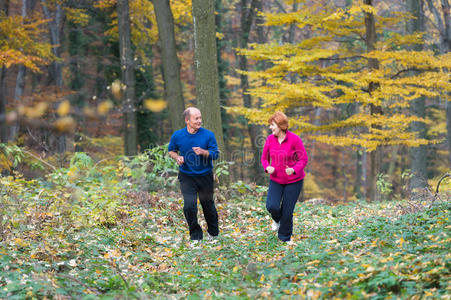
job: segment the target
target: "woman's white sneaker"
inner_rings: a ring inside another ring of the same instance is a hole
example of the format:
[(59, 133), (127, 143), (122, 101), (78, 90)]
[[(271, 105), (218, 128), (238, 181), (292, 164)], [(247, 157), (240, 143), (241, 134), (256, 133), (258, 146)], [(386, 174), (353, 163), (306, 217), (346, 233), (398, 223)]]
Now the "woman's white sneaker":
[(271, 227), (272, 230), (274, 231), (278, 231), (278, 230), (280, 226), (280, 222), (276, 222), (273, 220)]

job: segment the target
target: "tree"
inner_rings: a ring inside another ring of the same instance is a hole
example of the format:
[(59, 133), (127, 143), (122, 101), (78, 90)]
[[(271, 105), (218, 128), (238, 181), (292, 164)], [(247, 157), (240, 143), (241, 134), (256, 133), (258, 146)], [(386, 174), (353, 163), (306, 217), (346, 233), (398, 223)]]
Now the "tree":
[(131, 156), (137, 154), (137, 125), (136, 116), (135, 93), (135, 78), (133, 54), (131, 39), (129, 5), (129, 0), (118, 0), (117, 4), (118, 22), (120, 57), (122, 73), (122, 82), (124, 85), (122, 98), (123, 118), (124, 149), (125, 155)]
[[(5, 144), (8, 140), (8, 132), (6, 120), (6, 87), (5, 83), (6, 71), (5, 63), (0, 61), (0, 142)], [(9, 0), (0, 0), (0, 16), (3, 20), (8, 16)]]
[[(448, 0), (440, 0), (441, 10), (438, 9), (435, 5), (436, 2), (432, 0), (426, 0), (429, 9), (433, 15), (435, 20), (435, 26), (438, 30), (439, 36), (439, 45), (440, 53), (445, 54), (450, 52), (451, 48), (451, 28), (450, 5)], [(446, 108), (446, 118), (447, 136), (449, 161), (449, 166), (451, 169), (451, 103), (448, 99)], [(450, 100), (449, 95), (448, 93), (448, 98)]]
[[(377, 40), (375, 20), (374, 12), (369, 8), (373, 6), (372, 0), (363, 0), (364, 4), (368, 6), (368, 10), (364, 10), (365, 31), (366, 52), (371, 52), (375, 50), (375, 45)], [(381, 161), (380, 163), (381, 156), (380, 149), (377, 148), (370, 152), (370, 170), (368, 178), (369, 185), (368, 186), (368, 193), (369, 199), (373, 200), (376, 199), (376, 183), (380, 168)], [(383, 114), (382, 107), (376, 103), (369, 103), (370, 111), (370, 115), (373, 117), (381, 116)], [(380, 84), (376, 81), (369, 81), (367, 91), (370, 97), (379, 88)], [(379, 69), (379, 63), (377, 58), (368, 58), (368, 68), (370, 72), (373, 70)], [(381, 127), (379, 124), (374, 124), (370, 127), (380, 131)]]
[(0, 142), (8, 142), (8, 125), (6, 121), (6, 103), (7, 105), (5, 80), (7, 69), (13, 66), (23, 66), (34, 72), (41, 72), (40, 67), (47, 65), (55, 59), (51, 45), (41, 39), (44, 32), (43, 26), (49, 21), (45, 20), (30, 19), (28, 22), (24, 22), (24, 17), (15, 15), (8, 15), (9, 1), (0, 1)]
[(219, 87), (218, 78), (215, 22), (214, 1), (208, 0), (193, 0), (192, 5), (194, 30), (195, 54), (195, 63), (196, 89), (198, 108), (202, 111), (203, 121), (206, 128), (214, 132), (217, 140), (220, 151), (224, 151), (224, 145), (222, 125), (219, 98)]
[[(256, 7), (261, 6), (261, 0), (241, 0), (240, 5), (240, 16), (241, 26), (239, 47), (243, 49), (247, 48), (252, 26), (256, 17), (257, 11)], [(260, 177), (262, 177), (262, 169), (260, 165), (260, 157), (261, 149), (259, 149), (258, 141), (261, 131), (258, 125), (253, 124), (247, 124), (248, 132), (251, 143), (251, 147), (254, 159), (251, 168), (251, 176), (256, 182), (260, 182)], [(248, 92), (249, 84), (248, 75), (241, 72), (240, 77), (241, 88), (244, 105), (247, 108), (252, 108), (252, 99)], [(239, 69), (246, 72), (248, 69), (247, 57), (244, 55), (238, 55)]]
[(177, 56), (173, 17), (170, 5), (169, 0), (152, 0), (153, 5), (157, 22), (162, 60), (163, 75), (165, 92), (165, 97), (169, 105), (169, 113), (173, 131), (179, 129), (185, 126), (183, 118), (181, 117), (185, 107), (182, 90), (182, 85), (180, 75), (180, 63)]
[[(63, 76), (61, 58), (61, 34), (62, 24), (64, 16), (64, 12), (61, 3), (59, 2), (50, 3), (45, 0), (41, 0), (42, 7), (44, 14), (45, 18), (49, 20), (48, 24), (49, 28), (50, 43), (52, 46), (52, 51), (54, 55), (57, 59), (52, 62), (49, 69), (49, 84), (53, 84), (60, 91), (63, 87)], [(57, 152), (62, 153), (66, 151), (66, 134), (59, 134), (56, 138), (56, 146)]]
[[(427, 186), (427, 152), (426, 145), (421, 145), (418, 147), (411, 147), (411, 163), (412, 177), (410, 183), (410, 189), (413, 190), (419, 188), (423, 188)], [(413, 19), (407, 21), (407, 32), (410, 34), (420, 33), (421, 35), (424, 31), (424, 21), (423, 0), (407, 0), (407, 9), (413, 17)], [(411, 106), (412, 114), (424, 120), (426, 116), (425, 109), (425, 97), (419, 97), (421, 98), (414, 99)], [(417, 132), (419, 138), (426, 139), (426, 124), (423, 122), (412, 122), (412, 130)], [(416, 44), (414, 49), (417, 51), (422, 51), (422, 44)]]
[[(449, 88), (448, 79), (445, 69), (450, 67), (451, 61), (444, 56), (436, 56), (431, 52), (426, 51), (404, 50), (405, 46), (421, 43), (421, 38), (418, 34), (402, 35), (391, 29), (408, 17), (397, 12), (392, 12), (393, 15), (381, 16), (369, 0), (354, 2), (352, 6), (340, 9), (330, 4), (306, 3), (295, 13), (266, 14), (266, 26), (281, 26), (296, 23), (300, 29), (308, 27), (312, 29), (311, 37), (296, 44), (254, 44), (248, 49), (240, 52), (257, 61), (268, 60), (273, 64), (267, 70), (247, 72), (253, 78), (267, 81), (265, 86), (255, 86), (249, 89), (250, 94), (263, 99), (263, 109), (229, 108), (230, 112), (242, 114), (255, 123), (264, 124), (274, 110), (286, 111), (294, 107), (324, 108), (322, 125), (315, 125), (309, 116), (292, 116), (291, 124), (297, 128), (294, 132), (319, 132), (312, 139), (336, 146), (351, 147), (361, 146), (371, 153), (386, 145), (404, 145), (411, 147), (429, 143), (429, 141), (417, 137), (416, 133), (409, 131), (410, 123), (425, 120), (410, 115), (407, 109), (413, 100), (422, 96), (433, 97), (444, 94)], [(370, 199), (375, 200), (375, 177), (378, 171), (378, 157), (373, 153), (371, 159), (371, 170), (372, 174)], [(349, 113), (337, 119), (327, 113), (347, 109)], [(354, 113), (352, 109), (358, 103), (359, 111)], [(385, 30), (384, 35), (377, 34)]]

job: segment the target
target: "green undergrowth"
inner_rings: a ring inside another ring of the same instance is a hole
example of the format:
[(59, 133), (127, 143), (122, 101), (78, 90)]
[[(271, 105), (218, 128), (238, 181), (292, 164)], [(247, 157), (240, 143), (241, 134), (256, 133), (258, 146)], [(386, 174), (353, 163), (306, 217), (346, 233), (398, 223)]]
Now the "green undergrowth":
[[(152, 184), (147, 191), (142, 191), (131, 173), (136, 172), (139, 179), (146, 171), (131, 169), (125, 160), (116, 167), (95, 165), (88, 157), (81, 155), (66, 169), (61, 169), (40, 180), (27, 180), (18, 175), (0, 178), (1, 215), (0, 274), (0, 299), (7, 299), (159, 299), (202, 299), (206, 298), (249, 299), (263, 298), (290, 299), (331, 299), (336, 298), (363, 299), (449, 299), (451, 294), (450, 277), (451, 223), (449, 219), (451, 205), (448, 199), (423, 199), (372, 203), (356, 202), (333, 206), (309, 201), (298, 203), (295, 210), (293, 244), (289, 245), (280, 242), (270, 228), (270, 219), (265, 208), (265, 188), (240, 182), (234, 183), (227, 189), (216, 189), (221, 235), (215, 242), (205, 240), (193, 247), (190, 243), (183, 213), (180, 193), (171, 187), (173, 178), (163, 183), (171, 185), (158, 191)], [(204, 229), (203, 217), (198, 216)]]

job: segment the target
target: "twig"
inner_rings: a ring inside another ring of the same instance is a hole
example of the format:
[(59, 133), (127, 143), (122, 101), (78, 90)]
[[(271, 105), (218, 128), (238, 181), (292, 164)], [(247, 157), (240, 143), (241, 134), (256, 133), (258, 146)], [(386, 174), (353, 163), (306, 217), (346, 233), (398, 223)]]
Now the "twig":
[(437, 196), (439, 192), (439, 187), (442, 181), (443, 180), (448, 177), (451, 178), (451, 174), (450, 173), (446, 173), (446, 174), (442, 176), (437, 185), (436, 190), (435, 196)]
[(115, 262), (111, 263), (116, 270), (117, 272), (124, 282), (127, 288), (128, 289), (129, 289), (129, 285), (127, 281), (123, 276), (120, 269), (119, 268), (117, 264), (118, 263), (113, 263)]
[(57, 168), (49, 163), (36, 156), (32, 153), (28, 151), (24, 150), (21, 150), (25, 153), (38, 160), (46, 165), (50, 167), (55, 171), (57, 170)]

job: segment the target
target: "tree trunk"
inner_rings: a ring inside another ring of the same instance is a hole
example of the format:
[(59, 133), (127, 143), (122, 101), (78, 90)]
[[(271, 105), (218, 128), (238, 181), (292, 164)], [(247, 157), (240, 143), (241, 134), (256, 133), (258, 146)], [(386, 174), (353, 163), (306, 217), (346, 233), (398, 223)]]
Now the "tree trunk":
[[(60, 33), (62, 20), (63, 16), (63, 12), (61, 4), (57, 3), (55, 5), (55, 11), (53, 15), (51, 13), (47, 5), (47, 0), (41, 0), (43, 10), (45, 18), (50, 19), (49, 26), (50, 38), (50, 42), (52, 46), (52, 51), (56, 58), (61, 58), (61, 38)], [(56, 89), (61, 89), (63, 86), (62, 63), (58, 61), (54, 61), (50, 66), (49, 70), (50, 80), (49, 84), (53, 84), (58, 88)], [(66, 150), (66, 138), (65, 134), (62, 134), (57, 137), (56, 142), (57, 143), (56, 148), (58, 153), (64, 153)]]
[[(451, 35), (450, 12), (450, 6), (448, 0), (441, 0), (441, 7), (443, 15), (443, 19), (438, 9), (434, 5), (433, 0), (426, 0), (429, 9), (434, 16), (436, 23), (434, 24), (437, 28), (439, 32), (439, 37), (440, 41), (439, 45), (440, 51), (443, 54), (448, 53), (451, 49)], [(447, 135), (448, 142), (449, 160), (449, 168), (451, 168), (451, 110), (449, 100), (446, 105), (446, 113)], [(451, 92), (447, 94), (450, 96)]]
[[(261, 133), (260, 126), (248, 123), (247, 125), (249, 137), (251, 142), (251, 147), (253, 155), (253, 160), (249, 166), (251, 167), (250, 178), (251, 178), (258, 183), (260, 183), (264, 173), (263, 172), (260, 164), (261, 146), (259, 140)], [(249, 9), (247, 0), (241, 0), (240, 10), (241, 10), (240, 48), (247, 48), (248, 44), (249, 36), (256, 13), (257, 2), (261, 0), (251, 0)], [(245, 108), (252, 108), (252, 101), (251, 97), (248, 93), (249, 85), (248, 76), (245, 74), (240, 74), (240, 82), (243, 100)], [(238, 55), (239, 69), (244, 71), (248, 71), (247, 57), (244, 55)]]
[(217, 61), (215, 20), (214, 1), (208, 0), (192, 0), (192, 8), (194, 29), (195, 59), (196, 90), (198, 107), (201, 111), (204, 125), (207, 129), (212, 130), (215, 134), (219, 148), (221, 152), (221, 157), (223, 157), (224, 145), (222, 125), (219, 98), (219, 90)]
[[(380, 165), (381, 154), (379, 148), (378, 148), (370, 153), (370, 170), (368, 178), (369, 183), (368, 190), (368, 196), (370, 201), (376, 200), (377, 196), (376, 184), (377, 178), (377, 174), (379, 173)], [(376, 40), (376, 34), (375, 19), (374, 14), (365, 12), (365, 17), (366, 35), (365, 40), (368, 52), (374, 51)], [(380, 106), (376, 106), (371, 103), (370, 112), (371, 110), (371, 115), (382, 114), (382, 110)], [(369, 69), (379, 69), (378, 61), (375, 59), (370, 58), (368, 64)], [(369, 85), (368, 90), (370, 94), (379, 87), (375, 82), (370, 82)], [(372, 0), (364, 0), (364, 4), (372, 6)]]
[(6, 97), (6, 86), (5, 81), (6, 73), (6, 69), (7, 68), (3, 67), (0, 70), (0, 142), (3, 143), (7, 143), (8, 141), (8, 126), (6, 122), (6, 106), (7, 102)]
[[(7, 102), (6, 95), (6, 86), (5, 82), (6, 72), (6, 67), (0, 67), (0, 142), (5, 144), (8, 140), (8, 127), (6, 121), (6, 106)], [(6, 16), (8, 15), (9, 1), (7, 0), (0, 0), (0, 11), (4, 13)]]
[(163, 73), (165, 92), (165, 98), (168, 102), (169, 106), (169, 112), (172, 129), (175, 130), (185, 127), (185, 123), (182, 117), (182, 114), (185, 108), (185, 105), (183, 97), (182, 86), (180, 75), (180, 63), (177, 56), (176, 50), (176, 46), (173, 15), (170, 6), (169, 0), (152, 0), (156, 17), (158, 28), (162, 61)]
[(122, 82), (125, 86), (122, 97), (123, 105), (123, 110), (124, 120), (123, 124), (124, 136), (124, 151), (126, 156), (132, 156), (137, 154), (137, 120), (135, 102), (135, 80), (133, 56), (131, 40), (129, 5), (129, 0), (118, 0), (117, 5), (118, 21), (120, 58), (122, 74)]
[[(224, 59), (222, 55), (226, 50), (229, 41), (223, 38), (216, 37), (216, 41), (218, 65), (219, 96), (221, 106), (228, 106), (227, 100), (229, 96), (229, 90), (227, 86), (227, 81), (225, 77), (229, 72), (229, 63), (227, 59)], [(232, 153), (230, 139), (229, 140), (230, 132), (230, 116), (226, 113), (225, 109), (221, 109), (221, 114), (223, 133), (224, 142), (224, 146), (226, 150), (226, 154), (223, 158), (230, 162), (232, 159)], [(227, 8), (223, 6), (222, 0), (215, 0), (215, 17), (216, 31), (220, 34), (224, 34), (224, 23), (223, 18), (227, 13)]]
[(445, 30), (443, 36), (444, 34), (443, 43), (443, 47), (447, 54), (451, 49), (451, 26), (450, 5), (448, 0), (441, 0), (441, 4), (442, 8), (444, 23), (444, 28)]
[[(444, 36), (441, 48), (444, 53), (448, 53), (451, 49), (451, 36), (450, 13), (450, 6), (448, 0), (441, 0), (442, 9), (443, 13), (444, 25), (444, 32), (443, 36)], [(446, 107), (447, 111), (446, 112), (447, 120), (446, 118), (447, 128), (448, 147), (449, 151), (449, 166), (451, 169), (451, 104), (448, 100)], [(448, 99), (451, 99), (451, 93), (448, 93)]]
[[(410, 184), (410, 190), (413, 191), (419, 188), (423, 188), (427, 186), (427, 145), (421, 145), (418, 147), (413, 147), (410, 149), (412, 177)], [(416, 32), (424, 32), (424, 14), (422, 8), (422, 0), (407, 0), (407, 9), (414, 18), (408, 21), (407, 26), (407, 33), (412, 34)], [(420, 97), (420, 98), (413, 100), (411, 104), (411, 110), (412, 114), (423, 119), (425, 116), (425, 97)], [(418, 137), (424, 139), (426, 136), (426, 124), (423, 122), (413, 122), (411, 126), (412, 131), (417, 132)], [(421, 44), (414, 47), (418, 51), (422, 49)]]
[(451, 101), (447, 101), (446, 106), (446, 118), (447, 136), (449, 153), (449, 168), (451, 168)]
[(362, 199), (363, 197), (362, 189), (363, 177), (363, 156), (361, 151), (357, 149), (356, 154), (356, 177), (354, 183), (354, 194), (356, 195), (357, 199)]
[[(51, 14), (47, 5), (47, 0), (41, 0), (43, 10), (45, 18), (50, 19), (49, 25), (50, 37), (50, 42), (52, 46), (52, 51), (55, 56), (59, 58), (61, 57), (60, 51), (61, 47), (61, 43), (60, 32), (63, 13), (62, 9), (61, 4), (56, 3), (54, 15)], [(63, 87), (62, 67), (61, 62), (56, 61), (51, 64), (50, 70), (51, 82), (58, 87)]]
[[(22, 97), (24, 92), (25, 84), (26, 66), (20, 65), (18, 68), (18, 74), (17, 72), (15, 91), (14, 99), (17, 105), (19, 103)], [(18, 134), (20, 129), (20, 125), (19, 122), (16, 122), (11, 126), (10, 131), (10, 135), (9, 139), (14, 141), (16, 138)], [(27, 0), (22, 0), (22, 7), (21, 14), (24, 19), (27, 15)]]

